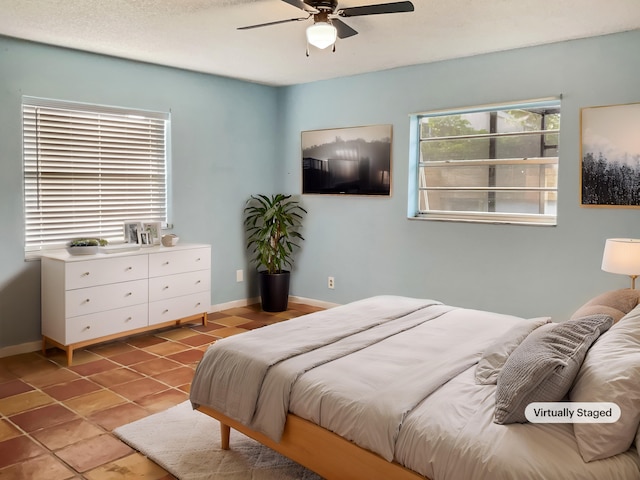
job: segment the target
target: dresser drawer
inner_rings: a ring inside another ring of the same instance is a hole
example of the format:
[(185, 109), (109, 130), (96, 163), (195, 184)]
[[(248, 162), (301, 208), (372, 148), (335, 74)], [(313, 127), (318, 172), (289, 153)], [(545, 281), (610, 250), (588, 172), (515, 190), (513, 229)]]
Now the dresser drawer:
[(154, 301), (206, 291), (210, 291), (210, 270), (198, 270), (200, 271), (150, 278), (149, 281), (149, 301)]
[(147, 255), (132, 255), (130, 256), (115, 258), (95, 259), (84, 261), (69, 262), (65, 266), (65, 289), (67, 290), (128, 281), (148, 278), (148, 259)]
[(149, 276), (154, 277), (207, 269), (210, 269), (210, 248), (197, 248), (149, 254)]
[(67, 317), (71, 317), (93, 313), (105, 310), (109, 310), (148, 302), (148, 283), (146, 279), (134, 281), (104, 285), (79, 289), (70, 290), (65, 293), (66, 307), (66, 313)]
[(152, 302), (149, 305), (149, 325), (172, 321), (182, 318), (200, 314), (209, 310), (210, 306), (210, 293), (208, 291), (195, 294), (178, 297)]
[(147, 327), (148, 309), (147, 303), (113, 310), (75, 317), (67, 319), (67, 327), (65, 344), (77, 343), (109, 335), (124, 333), (127, 331)]

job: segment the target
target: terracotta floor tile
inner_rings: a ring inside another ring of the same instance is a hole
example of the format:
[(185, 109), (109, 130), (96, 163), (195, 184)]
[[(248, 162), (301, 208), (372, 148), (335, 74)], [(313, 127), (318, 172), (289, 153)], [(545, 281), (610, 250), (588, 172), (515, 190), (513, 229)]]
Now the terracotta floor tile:
[(236, 327), (248, 330), (253, 330), (258, 328), (262, 328), (270, 323), (262, 320), (253, 320), (249, 322), (239, 325)]
[(84, 472), (97, 467), (105, 463), (113, 461), (131, 453), (134, 451), (125, 444), (112, 436), (107, 434), (91, 438), (66, 447), (56, 452), (56, 455), (63, 460), (73, 468), (79, 472)]
[(118, 363), (122, 365), (128, 366), (153, 359), (158, 358), (157, 356), (142, 350), (135, 350), (130, 352), (112, 356), (111, 360)]
[(153, 345), (149, 347), (145, 347), (145, 351), (161, 356), (165, 356), (185, 350), (189, 348), (188, 346), (182, 343), (171, 341), (167, 341), (160, 344)]
[(0, 442), (16, 437), (22, 434), (14, 425), (3, 419), (0, 419)]
[(50, 387), (44, 388), (43, 391), (60, 402), (77, 396), (99, 390), (103, 387), (93, 382), (83, 378), (81, 378), (68, 383), (55, 385)]
[(110, 360), (105, 359), (101, 359), (90, 362), (84, 364), (76, 365), (74, 361), (74, 366), (68, 367), (73, 371), (83, 376), (88, 376), (92, 375), (117, 368), (119, 368), (119, 365)]
[(22, 435), (11, 439), (0, 442), (0, 469), (9, 465), (12, 465), (37, 456), (47, 453), (45, 449), (26, 436)]
[(147, 335), (132, 337), (125, 341), (130, 345), (143, 349), (153, 345), (156, 345), (161, 343), (166, 342), (166, 339), (160, 337), (156, 334), (152, 335)]
[(134, 350), (134, 347), (126, 343), (118, 341), (99, 345), (91, 348), (90, 351), (94, 353), (103, 357), (111, 357), (111, 356), (129, 352)]
[(143, 377), (143, 375), (128, 368), (120, 368), (111, 370), (90, 376), (91, 380), (105, 387), (109, 388), (120, 384), (129, 382)]
[(149, 411), (134, 403), (130, 403), (128, 402), (93, 414), (89, 416), (89, 419), (109, 432), (116, 428), (134, 421), (145, 417), (149, 415)]
[(172, 340), (177, 341), (197, 334), (198, 333), (187, 327), (183, 327), (181, 328), (160, 332), (156, 335), (168, 340)]
[[(89, 350), (85, 349), (75, 350), (74, 352), (72, 361), (74, 366), (82, 365), (100, 360), (102, 357), (96, 354)], [(65, 361), (64, 365), (66, 365), (66, 357)]]
[[(110, 463), (104, 465), (86, 473), (85, 476), (88, 480), (106, 480), (110, 479), (127, 480), (136, 480), (140, 479), (151, 480), (161, 480), (171, 478), (165, 470), (144, 456), (138, 453), (134, 453)], [(113, 475), (117, 471), (117, 477)]]
[(42, 455), (8, 467), (0, 472), (0, 479), (5, 480), (65, 480), (75, 477), (75, 473), (65, 466), (64, 463), (52, 455)]
[(212, 332), (212, 335), (223, 338), (227, 337), (248, 331), (244, 329), (236, 327), (226, 327)]
[(169, 387), (151, 378), (142, 378), (128, 383), (115, 386), (111, 388), (111, 390), (130, 400), (134, 401), (146, 396), (165, 390)]
[(0, 399), (9, 397), (17, 394), (24, 393), (35, 389), (28, 384), (19, 379), (15, 379), (10, 381), (6, 382), (0, 384)]
[(87, 416), (93, 413), (110, 408), (116, 405), (126, 402), (126, 399), (110, 390), (101, 390), (67, 400), (65, 403), (66, 406), (84, 416)]
[(180, 391), (173, 389), (169, 389), (162, 392), (144, 397), (135, 402), (152, 413), (156, 413), (165, 410), (182, 402), (188, 399), (188, 395)]
[(77, 418), (76, 414), (70, 410), (59, 404), (53, 404), (14, 415), (8, 419), (26, 432), (31, 432), (58, 424), (67, 422)]
[[(249, 322), (247, 321), (251, 320), (245, 317), (235, 316), (231, 316), (217, 321), (218, 324), (223, 325), (227, 327), (233, 327)], [(217, 335), (217, 332), (214, 332), (214, 335)]]
[(136, 364), (131, 366), (131, 369), (143, 374), (151, 376), (159, 373), (168, 371), (177, 368), (181, 366), (181, 364), (175, 361), (165, 358), (156, 357), (154, 359)]
[(238, 307), (225, 310), (222, 312), (226, 317), (231, 316), (236, 316), (251, 313), (256, 311), (256, 309), (249, 306), (245, 306), (243, 307)]
[(41, 388), (62, 383), (66, 383), (81, 378), (80, 375), (66, 368), (57, 367), (57, 370), (53, 371), (48, 371), (37, 376), (24, 379), (32, 385)]
[(214, 342), (216, 340), (213, 336), (205, 334), (197, 334), (180, 340), (180, 342), (186, 344), (190, 346), (195, 346), (208, 345)]
[(221, 328), (224, 328), (225, 326), (220, 324), (209, 322), (206, 326), (202, 326), (202, 325), (194, 327), (193, 330), (198, 332), (205, 333), (209, 333)]
[(91, 423), (81, 418), (40, 430), (31, 435), (35, 438), (50, 450), (54, 451), (86, 439), (99, 436), (105, 432)]
[(199, 362), (204, 354), (202, 350), (196, 349), (190, 349), (170, 355), (167, 358), (174, 360), (183, 364), (193, 364)]
[(193, 379), (194, 373), (194, 369), (186, 366), (181, 366), (181, 367), (154, 375), (153, 378), (154, 378), (168, 385), (175, 387), (188, 383), (190, 383)]
[(8, 358), (3, 364), (8, 371), (18, 376), (24, 380), (31, 374), (40, 374), (46, 371), (54, 371), (56, 367), (55, 363), (53, 363), (41, 356), (39, 352), (33, 352), (29, 353), (17, 355)]
[[(208, 316), (208, 323), (214, 322), (218, 319), (226, 317), (228, 315), (222, 312), (218, 311), (218, 312), (209, 313)], [(197, 329), (201, 328), (203, 326), (197, 326), (199, 327), (194, 327)]]
[(54, 402), (54, 399), (42, 392), (36, 390), (5, 398), (0, 400), (0, 413), (1, 413), (7, 416), (22, 412), (41, 406), (49, 404)]

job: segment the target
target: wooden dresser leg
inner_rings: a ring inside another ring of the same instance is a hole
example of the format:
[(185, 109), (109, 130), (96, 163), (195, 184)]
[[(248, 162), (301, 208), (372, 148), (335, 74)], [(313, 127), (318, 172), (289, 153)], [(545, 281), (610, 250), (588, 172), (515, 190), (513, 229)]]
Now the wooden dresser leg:
[(208, 313), (204, 311), (202, 319), (202, 324), (203, 326), (207, 326), (208, 320)]
[(67, 366), (71, 366), (72, 365), (73, 349), (71, 346), (68, 346), (66, 350), (67, 362)]
[(47, 343), (46, 338), (45, 336), (42, 336), (42, 352), (43, 356), (46, 356), (46, 347)]
[(221, 448), (224, 450), (229, 450), (230, 442), (230, 428), (229, 426), (222, 423), (220, 423), (221, 444)]

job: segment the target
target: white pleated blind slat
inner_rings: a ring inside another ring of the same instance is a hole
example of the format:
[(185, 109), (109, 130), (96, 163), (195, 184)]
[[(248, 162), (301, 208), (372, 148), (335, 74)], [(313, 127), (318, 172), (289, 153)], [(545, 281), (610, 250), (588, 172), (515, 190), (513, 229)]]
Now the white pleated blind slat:
[(124, 240), (123, 222), (134, 219), (167, 222), (167, 142), (169, 113), (143, 112), (107, 107), (70, 104), (26, 97), (23, 101), (23, 143), (25, 218), (25, 251), (28, 255), (45, 249), (62, 247), (71, 239), (81, 237), (98, 237), (113, 241)]

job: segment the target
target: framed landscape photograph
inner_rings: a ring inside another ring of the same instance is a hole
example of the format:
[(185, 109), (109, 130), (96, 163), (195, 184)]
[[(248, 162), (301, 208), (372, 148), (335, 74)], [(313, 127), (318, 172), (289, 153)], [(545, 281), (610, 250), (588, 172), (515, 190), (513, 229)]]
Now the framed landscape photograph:
[(636, 208), (640, 206), (640, 103), (581, 108), (581, 206), (607, 207)]
[(301, 132), (302, 160), (302, 194), (370, 195), (389, 196), (391, 191), (391, 157), (392, 125), (374, 125), (368, 126), (306, 131)]

